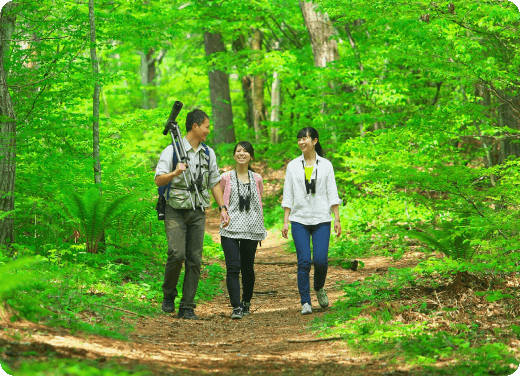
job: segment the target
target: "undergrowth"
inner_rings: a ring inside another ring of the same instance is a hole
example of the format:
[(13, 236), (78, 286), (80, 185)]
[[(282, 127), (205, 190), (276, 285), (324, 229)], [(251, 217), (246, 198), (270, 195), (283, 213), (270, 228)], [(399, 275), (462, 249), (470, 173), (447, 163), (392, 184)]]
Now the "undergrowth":
[(520, 336), (520, 312), (517, 265), (520, 260), (520, 254), (498, 257), (480, 256), (479, 264), (432, 257), (418, 264), (416, 268), (390, 269), (386, 275), (374, 275), (352, 283), (341, 283), (338, 287), (343, 290), (343, 298), (334, 303), (328, 314), (314, 321), (313, 328), (329, 336), (340, 336), (351, 347), (395, 366), (407, 364), (413, 368), (419, 368), (421, 374), (472, 375), (510, 375), (520, 362), (520, 356), (517, 347)]
[[(0, 289), (0, 296), (16, 311), (18, 316), (47, 325), (68, 328), (73, 332), (79, 331), (122, 339), (128, 338), (140, 316), (155, 316), (161, 314), (162, 290), (164, 267), (166, 260), (166, 239), (141, 239), (123, 246), (107, 245), (104, 253), (94, 254), (86, 252), (84, 244), (64, 244), (59, 247), (44, 245), (34, 251), (29, 248), (19, 250), (24, 254), (35, 254), (29, 265), (22, 261), (27, 256), (22, 256), (14, 262), (4, 256), (1, 278), (18, 282), (11, 287), (4, 283)], [(213, 241), (207, 233), (204, 239), (204, 252), (201, 270), (201, 279), (197, 291), (196, 300), (210, 300), (216, 295), (222, 293), (220, 282), (225, 275), (223, 267), (215, 260), (222, 257), (221, 246)], [(183, 271), (178, 288), (179, 293), (178, 300), (182, 298)]]

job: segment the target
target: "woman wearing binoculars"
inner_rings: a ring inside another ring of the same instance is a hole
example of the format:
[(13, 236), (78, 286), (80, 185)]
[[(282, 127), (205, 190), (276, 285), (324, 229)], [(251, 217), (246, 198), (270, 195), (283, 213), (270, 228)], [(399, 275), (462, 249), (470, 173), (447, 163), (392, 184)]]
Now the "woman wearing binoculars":
[[(233, 306), (232, 319), (240, 319), (245, 315), (249, 314), (255, 281), (254, 263), (256, 251), (259, 242), (266, 238), (267, 234), (264, 224), (262, 204), (263, 188), (263, 181), (261, 176), (251, 170), (250, 163), (254, 157), (254, 148), (248, 141), (241, 141), (234, 148), (235, 169), (222, 174), (220, 183), (223, 193), (224, 202), (227, 207), (230, 219), (229, 226), (220, 228), (221, 242), (224, 252), (227, 272), (226, 281), (231, 305)], [(242, 273), (242, 299), (240, 299), (240, 283), (239, 278)]]
[(328, 268), (328, 252), (332, 218), (331, 211), (334, 215), (334, 230), (337, 236), (341, 236), (341, 227), (339, 215), (339, 206), (342, 202), (338, 194), (332, 163), (324, 158), (324, 152), (319, 142), (319, 136), (317, 130), (311, 127), (307, 127), (300, 130), (297, 135), (298, 145), (303, 154), (289, 162), (287, 167), (283, 193), (284, 223), (281, 236), (288, 239), (289, 221), (291, 225), (292, 235), (297, 253), (298, 267), (297, 279), (302, 308), (301, 314), (312, 314), (310, 291), (310, 277), (311, 259), (310, 240), (312, 236), (314, 271), (314, 287), (320, 307), (327, 307), (329, 303), (324, 287)]

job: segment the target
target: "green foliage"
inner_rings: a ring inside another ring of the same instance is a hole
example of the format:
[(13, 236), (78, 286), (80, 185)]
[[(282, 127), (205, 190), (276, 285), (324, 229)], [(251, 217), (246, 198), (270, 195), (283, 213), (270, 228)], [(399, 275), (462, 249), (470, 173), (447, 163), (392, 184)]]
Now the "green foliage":
[(426, 229), (422, 232), (414, 231), (407, 231), (405, 235), (419, 240), (429, 245), (437, 251), (441, 252), (447, 256), (457, 260), (471, 260), (476, 250), (474, 246), (470, 243), (474, 239), (468, 229), (469, 223), (469, 218), (464, 218), (457, 224), (455, 220), (449, 221), (445, 220), (438, 222), (439, 230), (433, 229)]
[(86, 241), (86, 249), (88, 253), (97, 253), (99, 243), (104, 233), (108, 228), (116, 223), (118, 219), (122, 218), (131, 223), (134, 219), (142, 214), (135, 211), (135, 206), (131, 205), (135, 197), (128, 195), (123, 195), (115, 198), (112, 202), (108, 202), (105, 196), (101, 196), (99, 190), (94, 187), (90, 189), (82, 196), (74, 192), (67, 196), (63, 196), (63, 202), (72, 218), (77, 224), (80, 231), (85, 237)]
[[(126, 339), (133, 330), (138, 318), (142, 316), (154, 316), (161, 313), (160, 306), (162, 299), (162, 284), (167, 253), (164, 249), (166, 245), (163, 232), (155, 245), (152, 239), (134, 237), (133, 242), (120, 246), (109, 243), (102, 254), (86, 253), (86, 244), (64, 244), (59, 247), (45, 246), (45, 252), (37, 250), (45, 255), (44, 262), (32, 263), (25, 261), (10, 262), (0, 267), (5, 271), (0, 274), (0, 281), (7, 281), (0, 289), (1, 298), (15, 309), (19, 316), (48, 325), (68, 328), (73, 332), (79, 331), (122, 339)], [(215, 258), (222, 258), (221, 246), (213, 241), (207, 233), (204, 240), (204, 257), (196, 300), (210, 300), (216, 295), (222, 293), (221, 282), (225, 276), (225, 270), (220, 264), (215, 262)], [(177, 290), (182, 291), (183, 273)], [(113, 239), (113, 234), (109, 231), (107, 235), (108, 240)]]
[[(0, 265), (0, 310), (4, 308), (4, 303), (8, 303), (8, 305), (15, 309), (18, 315), (26, 317), (32, 313), (37, 313), (41, 315), (52, 315), (51, 311), (41, 307), (41, 301), (33, 296), (33, 286), (41, 275), (31, 268), (41, 266), (41, 261), (36, 258), (24, 257), (12, 261), (8, 261)], [(16, 315), (11, 318), (16, 320)]]
[[(507, 339), (500, 336), (518, 336), (518, 325), (496, 331), (491, 339), (489, 332), (478, 320), (478, 316), (473, 315), (461, 307), (445, 307), (438, 301), (433, 304), (427, 295), (422, 301), (411, 300), (409, 295), (415, 290), (423, 293), (430, 288), (436, 289), (431, 276), (423, 274), (426, 269), (422, 262), (418, 268), (389, 269), (389, 273), (383, 276), (373, 275), (362, 281), (340, 284), (345, 296), (335, 303), (327, 315), (320, 319), (314, 319), (313, 327), (322, 331), (328, 336), (341, 336), (350, 347), (368, 353), (392, 365), (408, 364), (412, 368), (417, 368), (422, 373), (442, 374), (481, 375), (506, 373), (510, 364), (518, 364), (518, 360), (507, 344)], [(500, 306), (493, 308), (502, 311), (508, 311), (508, 300), (516, 298), (511, 294), (496, 289), (476, 293), (475, 296), (486, 296), (486, 300)], [(464, 324), (454, 321), (449, 330), (442, 330), (431, 324), (440, 318), (453, 313), (454, 315), (467, 314), (474, 322)], [(435, 273), (443, 273), (440, 278), (445, 279), (451, 278), (449, 271), (443, 269), (445, 263), (437, 259)], [(458, 360), (450, 367), (438, 367), (439, 363), (450, 359)], [(418, 318), (411, 321), (403, 319), (406, 315)], [(474, 265), (465, 261), (466, 267)], [(499, 270), (500, 275), (505, 275), (503, 270)]]
[(27, 258), (21, 258), (13, 261), (3, 262), (0, 265), (0, 302), (4, 302), (14, 290), (18, 289), (28, 284), (37, 275), (27, 272), (27, 267), (34, 264), (38, 261), (34, 258), (25, 257)]
[(100, 362), (88, 360), (79, 361), (76, 359), (55, 359), (44, 362), (32, 361), (25, 362), (18, 368), (12, 370), (4, 363), (1, 367), (9, 374), (19, 376), (40, 376), (52, 374), (54, 376), (108, 376), (142, 376), (151, 375), (154, 373), (145, 366), (122, 366), (113, 361), (105, 362)]

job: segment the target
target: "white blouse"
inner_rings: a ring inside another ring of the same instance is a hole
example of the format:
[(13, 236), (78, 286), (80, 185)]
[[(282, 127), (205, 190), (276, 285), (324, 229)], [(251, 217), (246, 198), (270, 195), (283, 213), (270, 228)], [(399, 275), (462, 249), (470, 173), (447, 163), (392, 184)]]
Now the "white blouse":
[(332, 221), (331, 212), (331, 206), (336, 205), (340, 205), (343, 201), (339, 198), (332, 163), (316, 154), (316, 162), (314, 166), (311, 178), (316, 180), (316, 193), (308, 193), (305, 184), (305, 171), (304, 167), (305, 161), (303, 155), (289, 162), (286, 172), (283, 194), (283, 200), (281, 206), (291, 209), (289, 220), (292, 222), (297, 222), (306, 225), (315, 225), (320, 223)]

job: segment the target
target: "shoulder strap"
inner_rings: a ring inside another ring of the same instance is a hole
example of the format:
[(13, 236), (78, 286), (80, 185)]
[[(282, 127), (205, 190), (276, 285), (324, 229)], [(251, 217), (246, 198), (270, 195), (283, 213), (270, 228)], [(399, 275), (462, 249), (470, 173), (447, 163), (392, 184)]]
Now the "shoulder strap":
[[(164, 186), (158, 187), (158, 194), (163, 196), (166, 192), (166, 200), (170, 199), (169, 198), (169, 194), (171, 187), (171, 182)], [(172, 144), (172, 149), (173, 147), (172, 153), (173, 157), (172, 158), (172, 171), (174, 171), (175, 170), (178, 163), (178, 159), (173, 146), (173, 141)], [(176, 141), (177, 147), (178, 148), (179, 147), (177, 142)]]
[(205, 144), (201, 142), (202, 147), (203, 146), (205, 154), (206, 154), (207, 157), (208, 155), (208, 161), (210, 156), (210, 155), (208, 146)]

